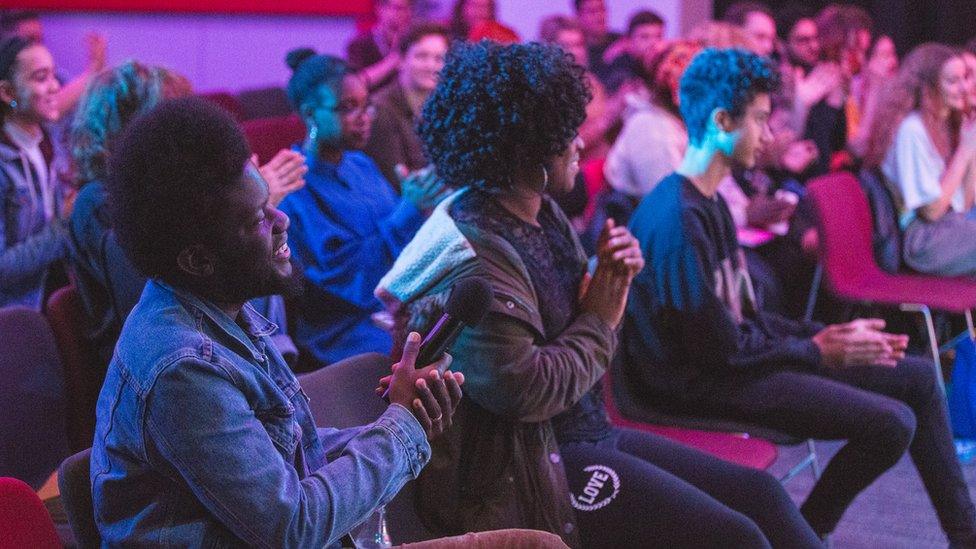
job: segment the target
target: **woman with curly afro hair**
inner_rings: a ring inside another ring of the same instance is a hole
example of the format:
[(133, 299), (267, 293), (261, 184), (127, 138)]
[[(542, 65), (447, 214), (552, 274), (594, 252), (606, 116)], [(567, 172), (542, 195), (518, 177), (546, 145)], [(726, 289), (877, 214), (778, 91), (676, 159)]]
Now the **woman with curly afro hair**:
[(465, 374), (467, 392), (453, 420), (458, 424), (435, 444), (431, 463), (417, 481), (419, 513), (430, 530), (443, 534), (504, 528), (533, 528), (556, 533), (573, 547), (634, 547), (652, 543), (674, 547), (806, 547), (820, 544), (776, 480), (762, 472), (739, 467), (646, 433), (612, 427), (604, 410), (600, 382), (613, 356), (630, 281), (645, 265), (634, 237), (609, 219), (600, 237), (593, 275), (587, 274), (587, 260), (568, 220), (549, 195), (568, 191), (577, 172), (581, 141), (577, 135), (590, 96), (580, 67), (558, 47), (536, 44), (503, 46), (486, 42), (458, 46), (450, 53), (438, 85), (425, 106), (419, 130), (436, 171), (459, 191), (442, 201), (381, 282), (376, 293), (394, 313), (400, 338), (410, 330), (427, 331), (440, 316), (451, 288), (461, 280), (480, 276), (492, 285), (495, 296), (485, 321), (464, 331), (453, 347), (453, 368)]

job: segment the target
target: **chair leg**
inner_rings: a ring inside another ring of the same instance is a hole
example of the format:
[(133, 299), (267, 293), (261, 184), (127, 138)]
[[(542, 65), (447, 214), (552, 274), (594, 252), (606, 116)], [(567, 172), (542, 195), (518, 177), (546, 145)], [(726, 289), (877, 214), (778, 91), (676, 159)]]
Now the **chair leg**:
[(820, 469), (816, 452), (815, 444), (813, 439), (808, 439), (806, 443), (808, 451), (807, 455), (779, 479), (782, 484), (789, 482), (808, 467), (811, 469), (815, 479), (819, 479), (820, 475)]
[(813, 315), (818, 296), (823, 274), (823, 267), (822, 263), (818, 262), (814, 272), (810, 290), (804, 313), (804, 320), (812, 320)]
[(810, 456), (812, 457), (810, 465), (815, 480), (819, 480), (821, 474), (821, 470), (819, 462), (814, 439), (807, 439), (807, 446)]
[[(936, 377), (942, 394), (945, 395), (945, 383), (943, 377), (938, 345), (933, 318), (930, 308), (922, 304), (904, 303), (900, 305), (901, 311), (922, 313), (926, 324), (928, 337), (932, 354)], [(967, 322), (971, 322), (971, 316), (967, 314)]]

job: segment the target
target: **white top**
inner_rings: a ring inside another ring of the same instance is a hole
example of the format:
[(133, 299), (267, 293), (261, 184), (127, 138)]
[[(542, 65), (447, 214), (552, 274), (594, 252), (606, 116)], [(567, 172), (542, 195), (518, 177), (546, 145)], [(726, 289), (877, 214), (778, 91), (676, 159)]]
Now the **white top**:
[[(900, 192), (903, 206), (899, 222), (903, 230), (916, 218), (916, 210), (937, 200), (942, 194), (940, 181), (946, 168), (946, 161), (939, 153), (931, 139), (918, 112), (911, 112), (899, 125), (894, 141), (887, 153), (881, 167), (883, 175), (895, 185)], [(965, 202), (962, 185), (952, 197), (951, 204), (952, 211), (964, 212)]]
[(651, 106), (646, 109), (635, 113), (626, 120), (623, 129), (607, 155), (604, 172), (610, 186), (616, 190), (635, 197), (642, 197), (648, 193), (662, 180), (679, 166), (688, 144), (687, 131), (678, 119), (660, 107)]

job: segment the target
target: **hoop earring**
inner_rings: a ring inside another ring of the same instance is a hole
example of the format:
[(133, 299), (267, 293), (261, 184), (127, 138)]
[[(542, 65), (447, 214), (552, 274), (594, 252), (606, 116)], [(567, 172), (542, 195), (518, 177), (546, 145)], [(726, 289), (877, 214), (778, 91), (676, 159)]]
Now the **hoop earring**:
[(549, 179), (548, 172), (545, 166), (546, 165), (542, 165), (543, 175), (544, 177), (542, 187), (539, 193), (547, 191), (546, 190), (548, 185)]
[(16, 109), (18, 104), (16, 100), (11, 100), (9, 104), (10, 108), (12, 109)]

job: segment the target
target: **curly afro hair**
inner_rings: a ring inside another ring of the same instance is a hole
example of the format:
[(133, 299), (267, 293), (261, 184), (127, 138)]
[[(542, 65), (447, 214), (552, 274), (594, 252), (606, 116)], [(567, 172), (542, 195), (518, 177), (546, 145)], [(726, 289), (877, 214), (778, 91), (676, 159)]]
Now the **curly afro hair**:
[(106, 181), (113, 224), (119, 244), (135, 266), (143, 275), (171, 281), (180, 280), (176, 257), (182, 250), (194, 244), (216, 242), (224, 225), (220, 222), (227, 192), (240, 184), (245, 164), (250, 156), (250, 150), (242, 132), (231, 116), (217, 106), (195, 96), (162, 102), (156, 108), (137, 118), (125, 129), (110, 159), (108, 176)]
[(696, 55), (681, 77), (679, 88), (679, 107), (689, 135), (689, 142), (694, 145), (700, 145), (706, 133), (709, 118), (715, 109), (724, 109), (736, 118), (743, 115), (746, 108), (758, 94), (776, 92), (780, 83), (779, 74), (769, 61), (755, 54), (739, 49), (721, 49), (707, 48)]
[(474, 44), (458, 44), (450, 52), (436, 88), (425, 104), (418, 129), (428, 155), (435, 165), (439, 176), (455, 187), (474, 186), (489, 191), (504, 191), (512, 186), (516, 174), (545, 164), (553, 157), (565, 151), (585, 118), (585, 107), (592, 98), (582, 70), (560, 47), (535, 43), (506, 45), (482, 41)]

